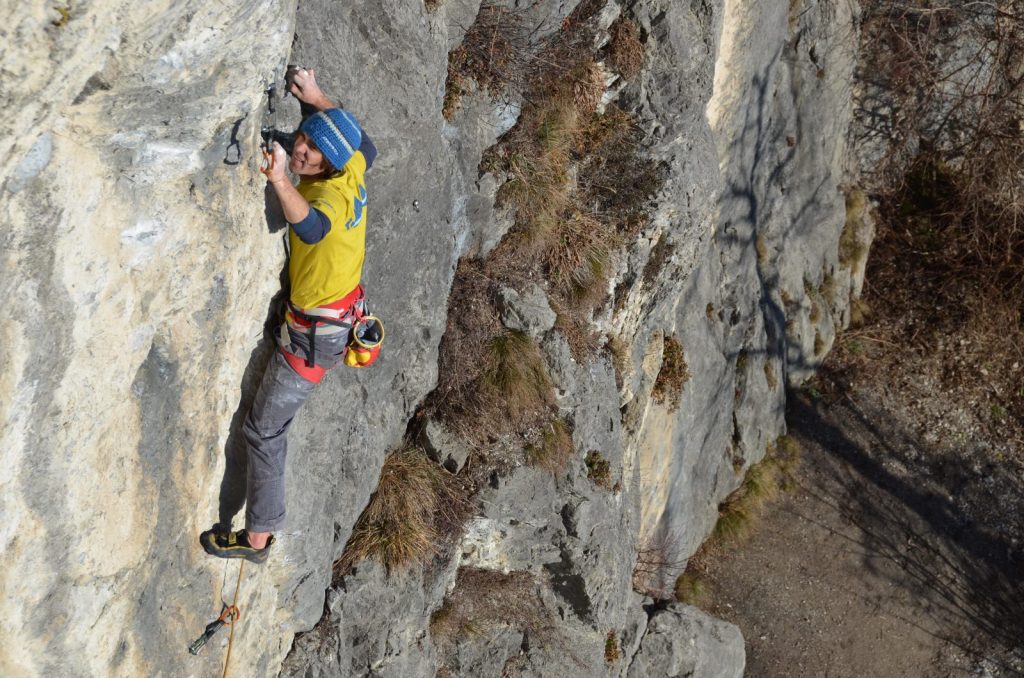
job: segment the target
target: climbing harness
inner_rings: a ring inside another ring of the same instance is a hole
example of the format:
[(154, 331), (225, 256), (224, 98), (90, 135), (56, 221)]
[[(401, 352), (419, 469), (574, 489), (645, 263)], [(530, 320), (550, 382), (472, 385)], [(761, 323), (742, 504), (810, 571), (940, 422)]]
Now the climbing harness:
[[(302, 309), (289, 301), (285, 322), (281, 328), (281, 350), (288, 364), (302, 377), (314, 383), (319, 383), (327, 370), (316, 364), (316, 337), (332, 335), (349, 331), (349, 338), (344, 357), (344, 363), (351, 367), (367, 367), (377, 359), (384, 336), (384, 327), (382, 321), (370, 313), (366, 303), (363, 286), (359, 285), (350, 294), (336, 302), (321, 307)], [(304, 358), (292, 352), (288, 330), (307, 335), (309, 344), (308, 352)]]
[(193, 655), (198, 655), (200, 651), (215, 634), (221, 628), (226, 625), (230, 627), (227, 649), (222, 678), (226, 678), (230, 661), (236, 622), (241, 619), (241, 613), (237, 605), (240, 586), (245, 562), (241, 560), (233, 598), (231, 605), (222, 604), (223, 608), (217, 619), (207, 625), (201, 636), (188, 646), (188, 651)]

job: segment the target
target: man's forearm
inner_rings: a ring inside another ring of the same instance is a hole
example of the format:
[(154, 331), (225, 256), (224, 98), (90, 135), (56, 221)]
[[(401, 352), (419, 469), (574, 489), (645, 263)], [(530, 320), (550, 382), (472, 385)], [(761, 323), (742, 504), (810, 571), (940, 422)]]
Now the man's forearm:
[(305, 219), (309, 213), (310, 207), (308, 203), (291, 183), (287, 178), (276, 181), (270, 182), (273, 187), (275, 192), (282, 207), (285, 218), (289, 223), (293, 224), (298, 223)]
[(319, 111), (322, 111), (334, 108), (338, 108), (339, 107), (324, 95), (321, 95), (316, 101), (308, 102), (313, 106)]
[(320, 112), (333, 108), (339, 107), (325, 96), (322, 96), (314, 100), (308, 101), (300, 101), (300, 109), (303, 119)]

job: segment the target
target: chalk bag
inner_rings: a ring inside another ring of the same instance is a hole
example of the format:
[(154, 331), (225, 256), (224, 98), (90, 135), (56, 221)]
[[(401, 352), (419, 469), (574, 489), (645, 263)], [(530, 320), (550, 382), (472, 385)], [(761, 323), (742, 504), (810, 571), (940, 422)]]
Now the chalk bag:
[(359, 317), (352, 329), (345, 356), (345, 364), (350, 367), (361, 368), (369, 366), (378, 358), (384, 336), (384, 326), (380, 319), (371, 315)]

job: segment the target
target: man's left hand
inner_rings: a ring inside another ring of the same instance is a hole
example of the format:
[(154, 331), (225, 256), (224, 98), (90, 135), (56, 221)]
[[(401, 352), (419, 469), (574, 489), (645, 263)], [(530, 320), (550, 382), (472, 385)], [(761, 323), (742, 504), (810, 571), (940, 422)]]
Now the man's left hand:
[(263, 150), (263, 163), (260, 169), (261, 173), (265, 174), (269, 183), (276, 183), (280, 181), (286, 180), (285, 169), (287, 162), (287, 155), (284, 149), (278, 142), (274, 141), (272, 145), (272, 151)]

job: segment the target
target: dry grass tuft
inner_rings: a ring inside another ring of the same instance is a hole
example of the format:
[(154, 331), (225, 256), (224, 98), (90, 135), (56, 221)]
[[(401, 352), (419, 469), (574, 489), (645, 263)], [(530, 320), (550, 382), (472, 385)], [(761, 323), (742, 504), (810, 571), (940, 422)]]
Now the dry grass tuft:
[(493, 338), (488, 349), (488, 361), (480, 383), (484, 390), (480, 397), (501, 404), (511, 418), (518, 418), (553, 404), (553, 387), (538, 346), (529, 336), (521, 332), (506, 330)]
[(690, 380), (690, 375), (682, 346), (676, 336), (665, 336), (662, 364), (651, 393), (652, 397), (656, 402), (667, 405), (672, 412), (679, 408), (683, 386)]
[(785, 435), (768, 445), (763, 460), (749, 469), (743, 483), (719, 507), (719, 518), (711, 534), (686, 564), (686, 568), (675, 581), (674, 594), (676, 600), (687, 604), (701, 606), (707, 605), (711, 596), (706, 577), (708, 562), (716, 552), (728, 544), (737, 542), (748, 535), (767, 504), (778, 496), (780, 490), (789, 492), (795, 485), (795, 472), (800, 462), (800, 446), (794, 438)]
[(780, 489), (787, 489), (793, 484), (793, 475), (799, 462), (799, 444), (790, 436), (782, 436), (773, 444), (769, 446), (762, 461), (750, 467), (742, 484), (719, 505), (719, 518), (713, 530), (711, 539), (720, 543), (736, 541), (746, 536), (766, 503), (775, 498)]
[(771, 390), (775, 390), (779, 384), (778, 378), (774, 364), (766, 359), (764, 366), (764, 372), (767, 384)]
[(827, 350), (826, 344), (820, 332), (816, 330), (815, 334), (813, 348), (813, 353), (815, 358), (820, 358), (824, 356)]
[(624, 382), (624, 376), (629, 372), (631, 365), (630, 347), (618, 335), (609, 335), (607, 341), (606, 346), (612, 358), (612, 363), (615, 375), (616, 383), (617, 388), (622, 389)]
[(634, 80), (641, 72), (646, 59), (646, 54), (644, 46), (640, 39), (640, 31), (636, 24), (628, 18), (621, 17), (609, 28), (610, 40), (608, 48), (609, 56), (609, 64), (628, 81)]
[(385, 565), (389, 571), (424, 561), (434, 553), (446, 527), (460, 525), (468, 509), (467, 502), (458, 490), (451, 475), (446, 473), (417, 447), (407, 447), (389, 455), (383, 466), (377, 488), (357, 522), (341, 557), (335, 564), (335, 573), (339, 575), (349, 571), (356, 562), (371, 558)]
[(847, 270), (854, 270), (861, 265), (868, 252), (868, 246), (861, 236), (862, 226), (867, 207), (867, 195), (862, 191), (851, 191), (846, 198), (846, 219), (840, 235), (838, 257), (840, 265)]
[(755, 240), (755, 247), (758, 263), (762, 266), (767, 263), (769, 256), (769, 251), (766, 238), (762, 234), (758, 234)]
[(705, 603), (708, 595), (708, 590), (707, 585), (703, 577), (698, 574), (687, 571), (680, 575), (675, 582), (674, 594), (677, 601), (694, 606), (699, 606)]
[(543, 428), (540, 444), (528, 447), (528, 460), (531, 465), (538, 466), (554, 474), (564, 471), (574, 452), (574, 444), (572, 438), (572, 429), (568, 422), (562, 419), (554, 419)]

